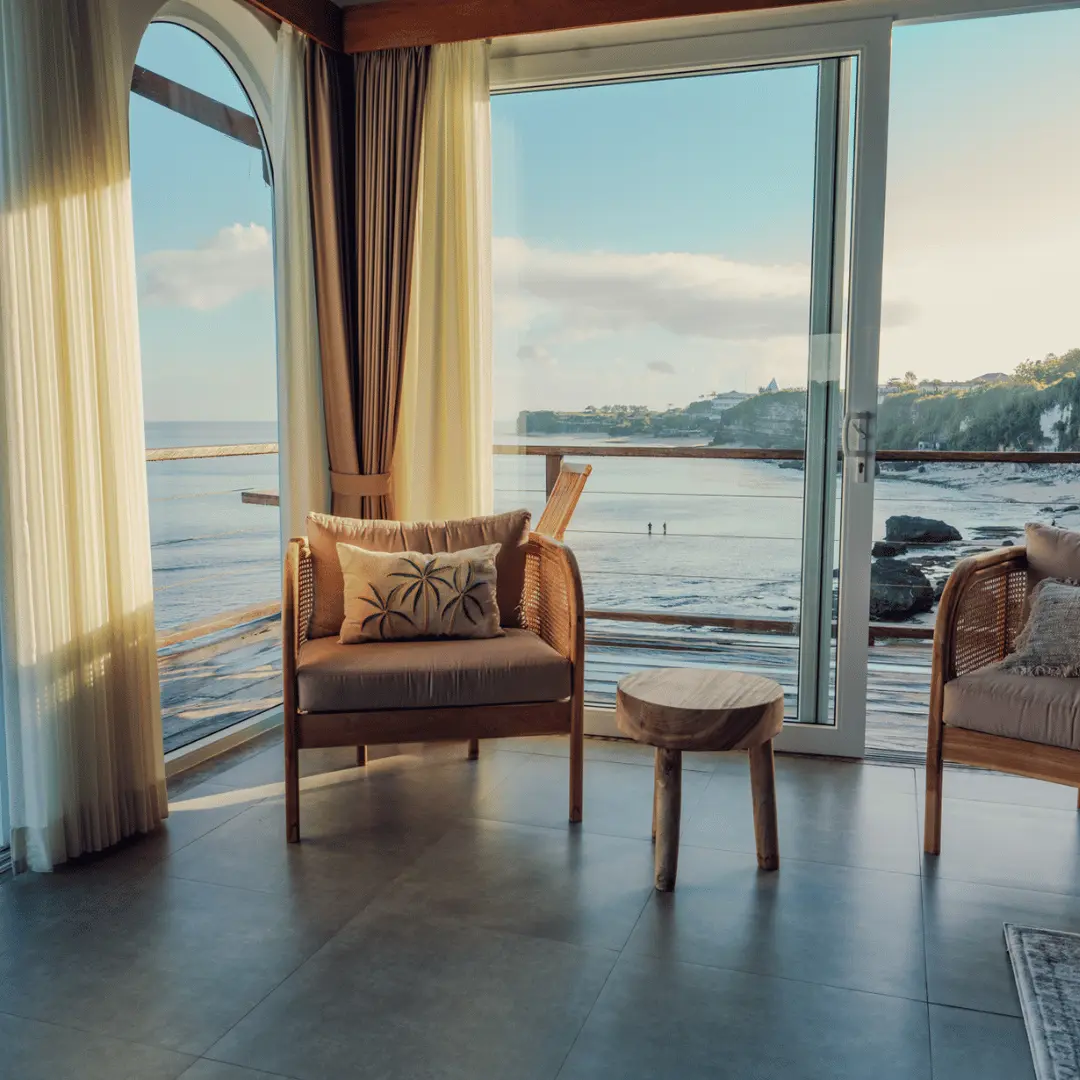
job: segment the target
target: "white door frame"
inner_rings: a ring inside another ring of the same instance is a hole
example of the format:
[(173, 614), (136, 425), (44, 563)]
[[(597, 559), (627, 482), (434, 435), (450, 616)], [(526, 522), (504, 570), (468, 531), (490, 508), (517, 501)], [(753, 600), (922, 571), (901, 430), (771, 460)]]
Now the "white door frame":
[[(847, 331), (846, 411), (876, 413), (882, 275), (892, 19), (878, 18), (826, 24), (741, 32), (672, 40), (500, 57), (491, 59), (492, 92), (544, 89), (699, 73), (710, 73), (848, 57), (857, 59), (848, 322)], [(856, 463), (845, 458), (842, 494), (835, 723), (788, 724), (776, 743), (781, 750), (861, 758), (865, 748), (866, 696), (870, 578), (870, 548), (873, 524), (873, 454), (859, 470)], [(612, 710), (589, 708), (586, 717), (586, 729), (595, 734), (616, 734)]]

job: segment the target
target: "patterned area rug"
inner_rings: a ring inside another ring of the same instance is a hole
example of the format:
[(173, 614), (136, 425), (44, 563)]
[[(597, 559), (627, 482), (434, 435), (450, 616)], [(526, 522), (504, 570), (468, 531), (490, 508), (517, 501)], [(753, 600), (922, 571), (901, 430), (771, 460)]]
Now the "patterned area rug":
[(1080, 1080), (1080, 935), (1005, 924), (1005, 937), (1012, 964), (1034, 1062), (1037, 1080)]

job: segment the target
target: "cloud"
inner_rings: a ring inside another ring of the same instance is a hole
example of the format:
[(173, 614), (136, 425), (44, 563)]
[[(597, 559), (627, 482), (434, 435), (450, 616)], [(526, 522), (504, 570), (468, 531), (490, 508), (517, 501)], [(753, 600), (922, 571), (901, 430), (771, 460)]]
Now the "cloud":
[(808, 322), (809, 267), (801, 264), (762, 264), (737, 261), (718, 255), (671, 252), (650, 254), (555, 251), (531, 246), (519, 239), (503, 237), (494, 241), (496, 301), (500, 322), (507, 316), (519, 328), (527, 326), (548, 341), (577, 341), (652, 325), (676, 335), (731, 341), (758, 341), (790, 336), (806, 336)]
[(222, 307), (248, 293), (273, 288), (273, 274), (270, 232), (264, 227), (253, 223), (248, 225), (235, 224), (222, 229), (209, 240), (195, 249), (158, 251), (147, 254), (141, 260), (142, 301), (151, 306), (177, 307), (206, 311)]
[(647, 369), (652, 372), (671, 375), (675, 375), (675, 368), (669, 361), (651, 361), (646, 364)]
[(517, 358), (527, 363), (546, 368), (552, 368), (558, 365), (558, 361), (545, 347), (534, 344), (524, 344), (517, 351)]

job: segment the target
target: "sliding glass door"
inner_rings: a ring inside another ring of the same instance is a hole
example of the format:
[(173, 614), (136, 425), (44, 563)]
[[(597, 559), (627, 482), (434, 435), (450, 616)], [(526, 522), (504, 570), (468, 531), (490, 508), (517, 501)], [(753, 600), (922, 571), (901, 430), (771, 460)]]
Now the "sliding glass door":
[(590, 729), (610, 732), (614, 687), (621, 674), (640, 667), (688, 664), (760, 672), (785, 686), (789, 726), (784, 739), (800, 750), (860, 754), (866, 650), (865, 553), (869, 538), (873, 464), (860, 415), (872, 409), (876, 372), (857, 376), (855, 366), (876, 366), (876, 338), (862, 326), (876, 290), (853, 287), (855, 263), (873, 253), (853, 242), (853, 226), (878, 180), (859, 143), (866, 48), (863, 36), (844, 48), (808, 48), (809, 55), (769, 57), (769, 34), (707, 41), (650, 48), (641, 71), (623, 49), (597, 61), (626, 69), (571, 75), (546, 57), (547, 75), (518, 61), (496, 65), (496, 80), (521, 91), (494, 99), (496, 491), (499, 509), (525, 503), (538, 512), (561, 459), (592, 463), (592, 474), (568, 536), (582, 566), (589, 617), (586, 679)]

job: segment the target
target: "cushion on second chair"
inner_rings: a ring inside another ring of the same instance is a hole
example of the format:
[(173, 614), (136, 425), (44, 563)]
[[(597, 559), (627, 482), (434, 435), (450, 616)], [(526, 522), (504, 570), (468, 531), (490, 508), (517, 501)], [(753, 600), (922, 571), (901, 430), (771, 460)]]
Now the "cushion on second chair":
[(1026, 623), (1016, 640), (1016, 651), (1000, 663), (1000, 670), (1017, 675), (1080, 678), (1080, 588), (1047, 577), (1039, 582), (1028, 598), (1030, 613)]
[(571, 664), (534, 633), (521, 629), (508, 629), (504, 637), (481, 640), (450, 640), (364, 643), (357, 645), (341, 645), (335, 637), (309, 640), (301, 647), (297, 668), (299, 709), (311, 712), (360, 711), (510, 704), (558, 701), (571, 696)]
[(1037, 523), (1028, 523), (1025, 527), (1025, 543), (1030, 587), (1045, 578), (1053, 578), (1064, 581), (1080, 580), (1080, 533)]
[(1080, 750), (1080, 679), (1009, 674), (994, 665), (945, 683), (944, 720), (946, 725), (1048, 745)]

